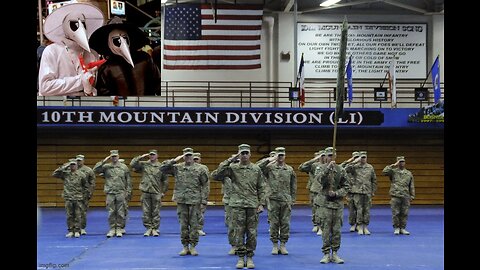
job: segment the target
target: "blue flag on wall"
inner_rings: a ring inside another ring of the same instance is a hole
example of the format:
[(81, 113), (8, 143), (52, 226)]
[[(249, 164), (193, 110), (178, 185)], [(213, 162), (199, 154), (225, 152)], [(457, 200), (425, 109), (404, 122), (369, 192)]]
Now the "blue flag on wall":
[(353, 87), (352, 72), (353, 74), (352, 65), (352, 58), (350, 55), (346, 70), (347, 77), (348, 91), (348, 100), (350, 106), (353, 99)]
[(431, 69), (432, 78), (432, 82), (434, 94), (434, 102), (437, 103), (441, 96), (440, 79), (440, 68), (439, 57), (438, 55)]

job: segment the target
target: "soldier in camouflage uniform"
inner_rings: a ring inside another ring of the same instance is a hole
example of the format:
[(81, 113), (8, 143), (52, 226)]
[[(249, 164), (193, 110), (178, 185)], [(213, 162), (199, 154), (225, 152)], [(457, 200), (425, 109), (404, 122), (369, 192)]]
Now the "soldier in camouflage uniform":
[[(210, 190), (210, 181), (207, 181), (206, 186), (205, 184), (202, 188), (202, 200), (200, 206), (199, 224), (199, 228), (198, 230), (199, 236), (204, 236), (207, 234), (203, 231), (204, 223), (204, 217), (208, 202), (208, 198)], [(197, 152), (193, 154), (193, 158), (194, 162), (202, 166), (206, 171), (207, 175), (211, 174), (210, 173), (209, 170), (207, 166), (201, 163), (201, 153)]]
[(87, 211), (89, 206), (89, 202), (94, 192), (95, 188), (95, 184), (96, 178), (92, 168), (88, 167), (89, 166), (84, 165), (84, 155), (80, 154), (76, 156), (77, 166), (78, 164), (78, 170), (82, 171), (87, 177), (87, 188), (84, 192), (84, 199), (82, 212), (81, 225), (81, 235), (86, 235), (87, 233), (85, 229), (86, 229), (87, 217)]
[[(255, 164), (258, 165), (262, 163), (266, 160), (268, 159), (276, 156), (276, 152), (271, 150), (268, 157), (265, 157), (257, 161)], [(269, 207), (269, 199), (267, 195), (266, 197), (266, 209), (270, 208)], [(269, 187), (267, 184), (265, 187), (265, 194), (269, 194)], [(267, 218), (267, 223), (270, 224), (270, 215), (268, 215)], [(264, 174), (265, 178), (267, 175)], [(268, 228), (269, 232), (270, 232), (270, 227), (269, 230)]]
[[(357, 229), (357, 225), (356, 218), (357, 214), (353, 199), (353, 192), (352, 194), (350, 190), (347, 194), (347, 199), (349, 214), (348, 219), (350, 226), (351, 224), (350, 231), (351, 232), (355, 232)], [(350, 163), (359, 158), (359, 153), (360, 152), (354, 151), (351, 158), (341, 163), (340, 166), (344, 168)], [(353, 181), (352, 177), (354, 177), (349, 173), (347, 171), (347, 179), (350, 185), (351, 185)]]
[(70, 159), (68, 163), (62, 165), (53, 172), (52, 176), (62, 179), (64, 186), (62, 196), (65, 201), (65, 207), (66, 211), (68, 234), (67, 232), (66, 237), (70, 238), (73, 236), (77, 238), (80, 237), (82, 214), (84, 199), (84, 192), (87, 188), (87, 176), (83, 172), (79, 170), (75, 159)]
[[(208, 175), (203, 167), (193, 161), (193, 148), (183, 148), (183, 154), (173, 159), (164, 161), (160, 167), (162, 171), (171, 174), (175, 177), (175, 182), (173, 195), (177, 205), (177, 214), (181, 229), (181, 241), (183, 248), (178, 255), (183, 256), (190, 254), (194, 256), (199, 255), (195, 248), (199, 240), (198, 227), (198, 223), (200, 212), (200, 206), (202, 198), (202, 191), (208, 180)], [(185, 162), (175, 164), (183, 158)]]
[(350, 191), (353, 195), (354, 206), (356, 210), (356, 221), (358, 233), (360, 235), (370, 235), (370, 231), (368, 229), (370, 218), (371, 199), (375, 194), (377, 187), (376, 174), (373, 166), (367, 162), (367, 151), (362, 151), (359, 158), (356, 159), (352, 162), (346, 165), (345, 169), (347, 173), (351, 174)]
[[(160, 170), (160, 162), (158, 162), (158, 155), (157, 150), (153, 149), (148, 153), (137, 156), (131, 160), (130, 165), (135, 172), (143, 174), (139, 187), (140, 191), (142, 192), (140, 200), (141, 200), (143, 214), (142, 218), (143, 224), (146, 229), (144, 236), (148, 237), (151, 235), (156, 237), (159, 236), (160, 215), (161, 203), (163, 197), (168, 190), (168, 175)], [(141, 159), (148, 158), (148, 161), (141, 161)]]
[(391, 183), (391, 185), (389, 193), (391, 197), (392, 221), (395, 235), (402, 234), (407, 235), (411, 234), (405, 229), (406, 227), (410, 203), (415, 197), (415, 191), (413, 174), (405, 168), (405, 158), (402, 156), (398, 156), (396, 163), (386, 166), (383, 170), (383, 174), (389, 176)]
[[(231, 178), (231, 191), (229, 204), (232, 208), (232, 226), (234, 226), (234, 237), (237, 255), (239, 256), (236, 266), (239, 269), (245, 267), (245, 255), (247, 256), (246, 267), (250, 269), (255, 267), (253, 260), (254, 253), (257, 243), (257, 230), (259, 217), (259, 213), (263, 211), (265, 203), (265, 186), (263, 174), (259, 166), (250, 162), (250, 146), (247, 144), (242, 144), (238, 146), (238, 153), (220, 163), (219, 167), (212, 173), (213, 179), (221, 181), (227, 177)], [(235, 159), (240, 159), (240, 162), (234, 163)]]
[[(278, 255), (279, 251), (283, 255), (288, 255), (288, 251), (286, 248), (286, 243), (289, 239), (290, 231), (291, 207), (295, 203), (296, 197), (297, 179), (293, 168), (285, 163), (285, 147), (275, 147), (276, 156), (267, 159), (258, 165), (267, 176), (266, 181), (269, 188), (268, 198), (269, 198), (268, 212), (270, 223), (270, 239), (273, 244), (271, 255)], [(280, 251), (278, 246), (280, 240)]]
[[(132, 193), (133, 192), (131, 192), (126, 195), (124, 203), (125, 216), (125, 220), (128, 221), (129, 219), (129, 203), (131, 199)], [(128, 186), (131, 191), (133, 187), (133, 185), (131, 181), (131, 177), (129, 177), (127, 180)], [(125, 229), (126, 221), (121, 228), (120, 230), (122, 234), (126, 234), (126, 230)], [(120, 159), (117, 161), (125, 165), (125, 160), (124, 159)], [(123, 167), (128, 170), (128, 167), (126, 165)], [(130, 175), (130, 171), (127, 173)]]
[[(318, 214), (319, 211), (317, 210), (318, 204), (315, 204), (314, 201), (321, 188), (320, 184), (316, 184), (314, 188), (312, 189), (313, 180), (315, 176), (315, 171), (318, 166), (323, 163), (323, 160), (325, 156), (324, 151), (325, 150), (321, 150), (321, 151), (314, 153), (314, 158), (299, 165), (298, 169), (303, 172), (307, 172), (309, 176), (307, 184), (307, 190), (309, 190), (309, 194), (310, 204), (312, 208), (312, 221), (313, 225), (312, 232), (316, 232), (318, 236), (322, 234), (321, 224), (321, 220)], [(317, 200), (321, 198), (317, 198)]]
[[(97, 162), (93, 169), (95, 173), (102, 174), (105, 178), (104, 192), (106, 193), (106, 205), (109, 215), (108, 220), (110, 229), (106, 236), (110, 237), (114, 236), (121, 237), (123, 236), (122, 228), (124, 228), (126, 223), (125, 200), (129, 201), (128, 197), (131, 197), (132, 189), (130, 172), (128, 167), (119, 161), (119, 155), (118, 150), (111, 150), (109, 155), (104, 160)], [(107, 163), (110, 158), (111, 162)]]
[(320, 262), (323, 263), (333, 262), (339, 264), (344, 263), (344, 260), (339, 257), (337, 253), (340, 247), (341, 241), (341, 228), (343, 221), (343, 198), (347, 193), (349, 189), (345, 169), (335, 163), (335, 151), (332, 146), (325, 149), (326, 159), (326, 163), (319, 166), (318, 173), (313, 181), (319, 181), (322, 187), (322, 190), (319, 196), (324, 196), (324, 206), (320, 208), (325, 212), (322, 214), (323, 222), (322, 228), (323, 232), (322, 238), (323, 242), (322, 250), (324, 255)]

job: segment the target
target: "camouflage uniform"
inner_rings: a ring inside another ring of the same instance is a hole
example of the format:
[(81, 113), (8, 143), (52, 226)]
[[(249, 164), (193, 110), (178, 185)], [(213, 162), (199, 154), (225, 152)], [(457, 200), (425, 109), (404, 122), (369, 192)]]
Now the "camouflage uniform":
[[(95, 187), (96, 177), (94, 172), (93, 169), (83, 164), (82, 165), (78, 164), (78, 170), (82, 171), (87, 177), (87, 188), (84, 192), (84, 201), (83, 203), (84, 207), (82, 212), (81, 225), (81, 230), (86, 233), (85, 230), (86, 229), (87, 211), (89, 207), (89, 202), (92, 197), (95, 190)], [(77, 162), (79, 161), (83, 161), (84, 159), (84, 155), (77, 155), (76, 158)]]
[(84, 207), (83, 203), (84, 199), (84, 192), (87, 188), (87, 176), (82, 171), (78, 170), (72, 171), (69, 166), (77, 164), (75, 159), (71, 159), (68, 163), (61, 166), (54, 171), (52, 175), (54, 177), (62, 179), (64, 184), (62, 196), (65, 201), (65, 206), (67, 221), (67, 226), (69, 233), (66, 237), (71, 237), (75, 232), (75, 237), (79, 237), (81, 226), (81, 214)]
[[(266, 157), (263, 158), (259, 160), (254, 164), (258, 165), (261, 164), (267, 160), (271, 157), (273, 157), (277, 154), (276, 153), (275, 151), (272, 151), (269, 153), (269, 157)], [(269, 208), (269, 200), (268, 195), (266, 195), (266, 205), (267, 211)], [(269, 193), (269, 186), (267, 185), (265, 185), (265, 194), (270, 194)], [(268, 214), (267, 219), (268, 224), (270, 224), (270, 214), (269, 216)], [(264, 176), (266, 177), (265, 173)]]
[[(231, 215), (231, 207), (229, 204), (231, 189), (231, 180), (229, 177), (225, 177), (222, 182), (222, 191), (223, 195), (222, 202), (224, 203), (225, 215), (225, 221), (224, 221), (227, 228), (228, 241), (231, 246), (234, 246), (234, 234), (233, 227), (231, 223), (232, 216)], [(212, 175), (215, 173), (217, 172), (212, 172)], [(213, 176), (212, 177), (213, 180), (214, 179)]]
[[(130, 165), (136, 173), (142, 173), (142, 178), (138, 188), (142, 191), (141, 199), (143, 215), (142, 218), (143, 224), (147, 231), (151, 233), (153, 229), (158, 232), (160, 223), (160, 212), (162, 199), (168, 188), (168, 175), (164, 173), (160, 170), (160, 163), (156, 160), (153, 162), (149, 160), (145, 161), (139, 160), (145, 156), (140, 154), (131, 160)], [(157, 150), (150, 150), (149, 155), (157, 155)]]
[[(356, 230), (357, 220), (356, 222), (357, 212), (355, 206), (353, 196), (353, 194), (350, 190), (347, 194), (346, 199), (347, 197), (348, 211), (349, 209), (348, 221), (351, 226), (350, 232), (354, 232)], [(353, 177), (347, 170), (347, 180), (351, 186), (352, 182), (353, 184)], [(352, 152), (352, 158), (355, 159), (359, 157), (359, 152), (355, 151), (356, 152)], [(344, 161), (339, 165), (344, 168), (348, 165), (348, 161)]]
[[(105, 178), (104, 192), (106, 193), (106, 207), (109, 213), (108, 219), (110, 230), (108, 236), (112, 233), (116, 233), (117, 236), (122, 237), (122, 230), (125, 226), (126, 220), (125, 202), (131, 195), (132, 189), (130, 172), (128, 167), (119, 161), (107, 163), (104, 159), (103, 161), (97, 162), (93, 169), (95, 173), (102, 174)], [(118, 150), (111, 150), (111, 156), (118, 156)]]
[[(202, 192), (203, 186), (208, 182), (208, 176), (204, 168), (199, 164), (192, 161), (191, 165), (188, 165), (184, 162), (176, 164), (175, 159), (163, 161), (160, 168), (162, 171), (171, 174), (175, 177), (175, 182), (173, 194), (175, 200), (177, 204), (177, 213), (181, 229), (181, 242), (184, 247), (184, 249), (193, 248), (197, 245), (199, 240), (198, 227), (198, 223), (200, 212), (200, 205), (202, 198)], [(184, 155), (193, 155), (193, 149), (189, 148), (185, 148), (183, 151)]]
[[(365, 159), (365, 165), (360, 162), (355, 164), (353, 163), (348, 164), (345, 168), (346, 172), (351, 174), (350, 191), (353, 195), (353, 199), (356, 212), (356, 223), (359, 227), (359, 234), (363, 234), (367, 225), (369, 225), (370, 217), (371, 200), (375, 193), (377, 188), (376, 174), (372, 165), (367, 163)], [(367, 158), (367, 153), (363, 151), (359, 153), (361, 158)]]
[[(383, 174), (389, 176), (391, 183), (390, 189), (389, 193), (391, 197), (391, 201), (390, 201), (392, 212), (392, 221), (394, 229), (399, 229), (401, 234), (410, 234), (408, 233), (404, 233), (406, 226), (408, 217), (408, 213), (410, 205), (410, 201), (414, 199), (415, 195), (414, 179), (413, 175), (410, 171), (405, 168), (402, 169), (394, 167), (392, 163), (392, 165), (387, 165), (383, 170)], [(405, 160), (403, 156), (399, 156), (396, 160), (400, 162)]]
[[(229, 158), (219, 164), (219, 166), (212, 174), (213, 179), (222, 181), (226, 177), (231, 178), (231, 191), (229, 205), (232, 209), (232, 225), (234, 228), (234, 241), (237, 248), (236, 254), (243, 260), (246, 254), (250, 261), (254, 254), (257, 243), (257, 231), (259, 215), (256, 211), (260, 205), (265, 205), (265, 186), (263, 174), (259, 166), (248, 161), (248, 164), (237, 163), (233, 163), (233, 159)], [(243, 144), (239, 146), (239, 151), (246, 151), (250, 152), (250, 146)]]
[[(277, 162), (273, 164), (268, 164), (269, 160), (266, 160), (258, 165), (267, 176), (266, 178), (266, 182), (269, 188), (268, 197), (269, 198), (268, 213), (270, 221), (270, 240), (276, 245), (279, 240), (283, 246), (288, 241), (290, 233), (290, 228), (291, 208), (296, 199), (297, 180), (296, 175), (292, 167), (286, 164), (280, 165)], [(277, 147), (276, 150), (277, 155), (285, 155), (285, 149), (282, 147)]]
[[(318, 209), (317, 209), (321, 202), (322, 198), (316, 198), (319, 193), (321, 189), (321, 186), (313, 181), (315, 174), (316, 168), (321, 164), (318, 159), (313, 159), (305, 162), (299, 165), (298, 169), (302, 172), (308, 173), (309, 176), (306, 188), (309, 192), (309, 196), (310, 204), (312, 208), (312, 222), (314, 226), (314, 231), (318, 230), (315, 227), (321, 227), (321, 219), (318, 215), (319, 213)], [(322, 153), (316, 152), (314, 157), (317, 157)], [(315, 184), (313, 188), (312, 189), (312, 184)], [(317, 203), (313, 202), (317, 199)]]
[[(340, 247), (341, 241), (341, 227), (343, 223), (343, 197), (345, 197), (349, 189), (349, 185), (347, 181), (345, 169), (335, 163), (330, 169), (327, 162), (319, 166), (318, 173), (314, 180), (320, 182), (322, 189), (320, 196), (323, 196), (324, 200), (324, 207), (321, 208), (323, 212), (322, 217), (324, 219), (322, 227), (323, 233), (322, 237), (323, 243), (322, 250), (325, 255), (324, 257), (329, 255), (332, 250), (332, 260), (337, 256), (336, 254)], [(325, 150), (326, 156), (333, 155), (334, 150), (330, 147)], [(333, 191), (335, 193), (333, 197), (329, 195), (329, 191)], [(343, 259), (342, 261), (337, 263), (343, 263)]]
[[(206, 234), (203, 232), (204, 222), (204, 217), (208, 202), (208, 198), (210, 191), (210, 181), (206, 181), (208, 182), (203, 186), (202, 187), (202, 198), (200, 206), (200, 212), (198, 224), (199, 224), (198, 231), (199, 229), (199, 234), (204, 235)], [(207, 175), (210, 175), (209, 169), (206, 165), (202, 164), (197, 160), (201, 160), (201, 154), (199, 153), (194, 153), (193, 156), (195, 162), (196, 162), (205, 169)]]

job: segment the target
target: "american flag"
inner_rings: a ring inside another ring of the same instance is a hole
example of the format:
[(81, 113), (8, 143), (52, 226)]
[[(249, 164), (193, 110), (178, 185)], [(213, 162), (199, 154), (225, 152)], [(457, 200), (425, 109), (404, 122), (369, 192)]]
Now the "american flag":
[(260, 49), (263, 9), (262, 5), (218, 5), (216, 19), (214, 10), (210, 4), (179, 4), (165, 8), (164, 53), (163, 61), (165, 69), (197, 70), (202, 69), (256, 69), (261, 68)]

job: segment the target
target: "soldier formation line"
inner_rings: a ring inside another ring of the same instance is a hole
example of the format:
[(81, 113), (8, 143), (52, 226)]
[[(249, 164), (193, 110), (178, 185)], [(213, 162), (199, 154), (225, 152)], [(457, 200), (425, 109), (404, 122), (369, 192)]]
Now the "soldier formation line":
[[(201, 154), (188, 147), (183, 149), (183, 154), (159, 163), (157, 150), (153, 149), (132, 159), (130, 165), (133, 171), (142, 175), (140, 184), (143, 225), (147, 228), (143, 236), (159, 236), (161, 201), (168, 189), (168, 176), (174, 176), (174, 188), (172, 200), (176, 202), (182, 248), (178, 255), (199, 255), (195, 247), (199, 244), (199, 236), (203, 236), (204, 215), (210, 190), (209, 179), (222, 182), (223, 201), (225, 210), (225, 222), (230, 249), (228, 254), (238, 256), (236, 268), (256, 268), (253, 259), (257, 243), (257, 230), (260, 213), (267, 209), (270, 239), (272, 243), (272, 255), (289, 255), (286, 246), (289, 239), (291, 211), (296, 200), (297, 178), (294, 169), (285, 162), (286, 152), (285, 147), (277, 147), (269, 156), (253, 164), (250, 160), (250, 145), (240, 143), (237, 153), (226, 159), (211, 174), (207, 166), (201, 164)], [(371, 202), (377, 188), (376, 175), (373, 166), (367, 163), (367, 151), (352, 152), (352, 157), (339, 165), (335, 163), (336, 150), (330, 147), (315, 153), (314, 158), (301, 164), (298, 169), (309, 174), (307, 186), (309, 192), (313, 227), (312, 232), (322, 236), (323, 245), (321, 263), (345, 263), (338, 253), (341, 243), (341, 230), (343, 214), (343, 197), (348, 201), (350, 232), (356, 232), (360, 235), (370, 235), (369, 227)], [(64, 187), (62, 195), (65, 201), (68, 238), (78, 238), (86, 233), (86, 212), (95, 187), (96, 174), (105, 178), (104, 188), (109, 227), (106, 237), (122, 237), (125, 233), (125, 226), (132, 189), (130, 169), (120, 157), (118, 150), (111, 150), (110, 154), (92, 168), (84, 165), (85, 156), (80, 154), (55, 170), (52, 176), (63, 179)], [(406, 229), (409, 207), (415, 196), (414, 179), (412, 174), (405, 166), (405, 158), (399, 155), (394, 163), (383, 168), (383, 174), (389, 176), (393, 231), (395, 235), (410, 235)]]

